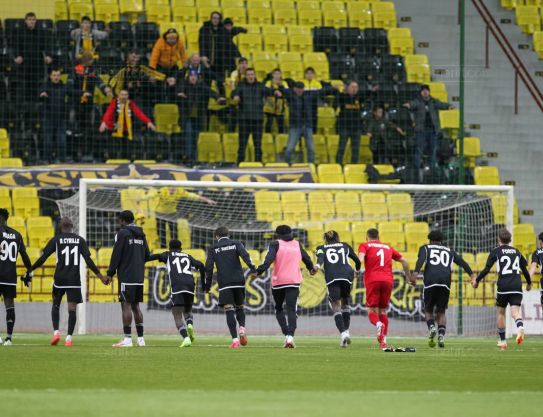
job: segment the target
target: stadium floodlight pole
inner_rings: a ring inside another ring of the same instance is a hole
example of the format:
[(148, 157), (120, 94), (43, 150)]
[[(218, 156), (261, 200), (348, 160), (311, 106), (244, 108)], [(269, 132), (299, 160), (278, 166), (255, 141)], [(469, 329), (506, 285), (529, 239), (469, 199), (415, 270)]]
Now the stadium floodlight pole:
[[(78, 334), (86, 334), (87, 330), (86, 328), (87, 316), (86, 306), (87, 302), (87, 270), (85, 262), (80, 262), (81, 289), (83, 296), (83, 303), (78, 305)], [(79, 188), (79, 220), (78, 231), (79, 235), (86, 239), (87, 221), (87, 193), (88, 187), (86, 181), (80, 181)]]

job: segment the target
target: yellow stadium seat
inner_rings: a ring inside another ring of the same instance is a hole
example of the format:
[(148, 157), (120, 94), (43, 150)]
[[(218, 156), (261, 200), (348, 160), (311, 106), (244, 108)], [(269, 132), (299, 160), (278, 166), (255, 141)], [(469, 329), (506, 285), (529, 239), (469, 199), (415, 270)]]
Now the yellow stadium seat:
[(378, 228), (381, 241), (390, 245), (399, 251), (405, 251), (405, 237), (402, 223), (398, 222), (391, 221), (389, 222), (383, 222), (379, 223)]
[(56, 0), (54, 3), (54, 12), (55, 20), (68, 20), (69, 18), (68, 10), (66, 2), (63, 0)]
[[(464, 150), (465, 164), (471, 168), (474, 168), (475, 166), (476, 159), (482, 156), (481, 149), (480, 139), (477, 137), (464, 137)], [(458, 155), (460, 153), (460, 142), (459, 140), (456, 142)]]
[(322, 134), (329, 134), (335, 131), (336, 120), (336, 116), (335, 109), (331, 107), (318, 107), (318, 120), (317, 131)]
[(308, 193), (308, 199), (310, 215), (311, 220), (316, 221), (324, 221), (331, 218), (335, 218), (335, 212), (334, 201), (332, 193), (327, 191), (313, 191)]
[(283, 215), (285, 222), (292, 224), (309, 220), (308, 211), (308, 207), (307, 202), (305, 197), (305, 193), (301, 192), (284, 192), (282, 196), (281, 204), (282, 202)]
[(385, 221), (388, 220), (388, 209), (386, 204), (380, 203), (370, 203), (366, 204), (362, 204), (362, 209), (364, 221), (365, 220)]
[(23, 166), (23, 162), (21, 158), (0, 158), (0, 168), (22, 168)]
[(180, 132), (179, 119), (179, 110), (177, 104), (155, 104), (154, 109), (154, 118), (158, 134), (159, 133), (163, 133), (169, 135)]
[(322, 14), (320, 10), (308, 9), (299, 9), (298, 16), (299, 20), (299, 24), (302, 25), (311, 27), (322, 26)]
[(412, 252), (417, 252), (420, 247), (428, 242), (427, 237), (429, 233), (429, 227), (427, 223), (423, 222), (411, 222), (405, 224), (404, 228), (405, 232), (405, 236), (407, 248), (406, 250)]
[(298, 10), (321, 10), (321, 6), (319, 1), (317, 0), (299, 0), (295, 3), (297, 3)]
[(533, 33), (533, 47), (534, 51), (538, 54), (539, 58), (539, 59), (543, 59), (543, 32), (541, 31), (537, 31)]
[(154, 22), (165, 21), (170, 20), (171, 11), (169, 5), (152, 5), (146, 7), (146, 11), (147, 21)]
[(223, 8), (245, 8), (245, 4), (244, 0), (221, 0), (221, 4)]
[[(224, 6), (223, 13), (224, 16), (229, 18), (233, 20), (236, 24), (241, 25), (247, 22), (247, 13), (244, 7), (228, 7)], [(248, 27), (249, 33), (251, 33), (251, 32)]]
[(388, 195), (387, 202), (389, 214), (389, 219), (401, 222), (408, 222), (413, 221), (414, 213), (414, 209), (413, 204), (411, 200), (411, 196), (407, 193), (393, 193)]
[(353, 236), (353, 240), (356, 246), (356, 242), (360, 243), (366, 241), (366, 235), (368, 230), (372, 228), (376, 228), (376, 221), (352, 221), (351, 224), (351, 229)]
[(329, 161), (326, 140), (326, 136), (318, 134), (314, 134), (313, 137), (315, 157), (315, 161), (317, 164), (328, 163)]
[[(115, 21), (120, 21), (120, 15), (119, 10), (117, 4), (95, 4), (95, 19), (98, 21), (110, 22)], [(169, 19), (169, 14), (168, 15), (168, 21)], [(169, 7), (167, 11), (169, 12)]]
[(173, 21), (182, 23), (189, 22), (197, 22), (197, 10), (192, 6), (177, 6), (172, 9), (172, 13)]
[(431, 82), (427, 85), (429, 85), (432, 97), (433, 97), (443, 102), (448, 102), (448, 95), (446, 85), (444, 82)]
[(275, 145), (273, 135), (268, 133), (264, 133), (262, 137), (262, 161), (265, 163), (273, 162), (276, 160)]
[(358, 192), (354, 191), (336, 192), (335, 199), (336, 216), (338, 219), (353, 220), (357, 220), (361, 218), (361, 209), (359, 196)]
[[(389, 38), (389, 42), (390, 54), (399, 55), (403, 56), (414, 53), (414, 42), (413, 38), (407, 38), (400, 37), (396, 38)], [(394, 29), (390, 29), (389, 32), (393, 30)]]
[(378, 0), (379, 1), (371, 1), (371, 6), (373, 11), (394, 11), (395, 7), (394, 2), (390, 2), (384, 1), (382, 2)]
[[(6, 135), (4, 136), (0, 136), (0, 158), (8, 158), (10, 154), (10, 140), (6, 133)], [(4, 130), (5, 132), (5, 129), (1, 129)]]
[(226, 134), (223, 134), (222, 140), (224, 159), (225, 162), (229, 162), (233, 163), (237, 162), (238, 138), (237, 133), (230, 133)]
[(4, 208), (7, 209), (9, 213), (12, 213), (12, 202), (11, 198), (10, 189), (8, 188), (0, 188), (0, 208)]
[(269, 0), (248, 0), (246, 1), (247, 5), (247, 9), (270, 9), (271, 5)]
[(7, 222), (8, 226), (14, 229), (20, 233), (23, 238), (24, 241), (27, 242), (27, 236), (26, 223), (24, 217), (16, 216), (10, 216)]
[(282, 211), (280, 195), (277, 191), (259, 191), (254, 194), (255, 201), (256, 219), (260, 221), (267, 221), (269, 222), (282, 220)]
[(474, 181), (476, 185), (500, 185), (501, 182), (499, 172), (497, 167), (491, 166), (479, 166), (474, 168)]
[[(254, 66), (256, 73), (258, 79), (262, 80), (278, 66), (277, 62), (274, 60), (254, 60)], [(283, 72), (283, 78), (288, 78), (288, 76)], [(281, 68), (282, 71), (285, 72), (285, 68)]]
[(350, 228), (350, 223), (347, 221), (341, 221), (335, 220), (337, 221), (330, 221), (325, 224), (325, 232), (328, 231), (333, 230), (337, 232), (341, 241), (350, 245), (354, 244), (353, 243), (353, 236), (352, 232)]
[(370, 204), (371, 203), (375, 203), (386, 204), (386, 197), (384, 193), (382, 192), (363, 192), (361, 196), (361, 201), (362, 205)]
[[(337, 28), (344, 27), (348, 26), (347, 13), (345, 10), (338, 10), (332, 9), (334, 10), (329, 10), (323, 11), (323, 21), (325, 26), (332, 26)], [(322, 3), (325, 4), (327, 3)]]
[(313, 43), (312, 36), (307, 34), (289, 34), (290, 47), (290, 51), (301, 53), (305, 53), (313, 51)]
[(345, 11), (345, 4), (343, 1), (327, 0), (329, 1), (325, 1), (321, 2), (321, 8), (323, 12), (336, 11)]
[(308, 246), (314, 248), (319, 245), (323, 243), (323, 236), (324, 232), (323, 223), (319, 221), (303, 221), (298, 223), (298, 228), (306, 231)]
[(539, 9), (537, 6), (527, 5), (518, 5), (516, 8), (515, 15), (516, 23), (521, 29), (523, 33), (531, 34), (537, 31), (541, 31), (541, 17), (539, 13)]
[(284, 52), (288, 51), (288, 39), (287, 35), (283, 34), (269, 34), (266, 36), (264, 36), (264, 46), (265, 50), (273, 53), (277, 53)]
[(183, 34), (184, 30), (185, 31), (183, 22), (176, 22), (165, 21), (157, 23), (159, 24), (159, 30), (160, 34), (164, 33), (169, 29), (173, 28), (174, 29), (179, 33)]
[(44, 247), (51, 238), (54, 237), (54, 229), (51, 224), (47, 226), (43, 225), (36, 225), (31, 222), (31, 217), (27, 223), (27, 229), (29, 246), (40, 247)]
[(302, 57), (300, 53), (298, 52), (280, 52), (278, 55), (278, 60), (280, 63), (283, 62), (302, 62)]
[(220, 5), (220, 1), (218, 0), (196, 0), (197, 6), (200, 7), (219, 7)]
[(143, 5), (143, 0), (119, 0), (119, 4), (121, 12), (122, 13), (140, 13), (144, 10)]
[[(146, 7), (158, 5), (170, 5), (170, 1), (168, 0), (146, 0), (145, 3)], [(95, 4), (102, 1), (103, 0), (95, 0)], [(115, 0), (105, 0), (109, 2), (115, 2), (116, 4)]]
[(108, 268), (111, 259), (113, 248), (111, 247), (103, 247), (98, 249), (97, 254), (98, 258), (98, 262), (97, 266), (100, 268)]
[(349, 17), (349, 26), (354, 27), (361, 29), (371, 28), (373, 25), (372, 13), (371, 10), (360, 8), (356, 8), (358, 9), (353, 9), (349, 10), (348, 19)]
[(406, 66), (407, 80), (409, 82), (426, 84), (430, 82), (430, 66), (427, 64), (411, 64)]
[[(311, 35), (311, 28), (307, 27), (308, 26), (294, 25), (285, 25), (286, 29), (289, 36), (296, 35)], [(291, 47), (292, 49), (292, 44)]]
[(344, 183), (344, 178), (341, 165), (339, 164), (332, 163), (330, 164), (320, 164), (317, 169), (317, 171), (320, 183)]
[(377, 28), (381, 28), (388, 29), (393, 28), (397, 26), (397, 22), (396, 15), (395, 11), (383, 10), (373, 10), (373, 26)]
[[(192, 32), (194, 31), (185, 30), (186, 34), (186, 43), (189, 50), (198, 50), (199, 40), (199, 33), (198, 31)], [(185, 26), (186, 28), (188, 24), (194, 24), (191, 22), (185, 22)]]
[(459, 110), (454, 109), (452, 110), (440, 110), (439, 115), (441, 127), (444, 129), (459, 129)]
[(260, 24), (258, 25), (267, 24), (272, 24), (272, 16), (271, 9), (261, 8), (252, 8), (248, 10), (248, 23), (253, 24)]
[(283, 74), (283, 78), (291, 78), (295, 80), (299, 80), (303, 79), (303, 74), (304, 70), (302, 62), (282, 62), (279, 66)]
[(237, 37), (238, 41), (238, 45), (240, 50), (244, 56), (248, 56), (254, 52), (262, 50), (262, 37), (260, 34), (250, 33), (245, 34), (241, 34)]
[(29, 188), (16, 188), (12, 189), (12, 199), (13, 211), (15, 215), (21, 217), (26, 218), (34, 216), (39, 216), (39, 211), (40, 207), (38, 198), (37, 189), (28, 187)]
[(289, 164), (285, 162), (272, 162), (270, 163), (266, 163), (265, 166), (267, 168), (289, 168)]
[(264, 166), (262, 162), (240, 162), (238, 166), (240, 168), (261, 168)]
[[(491, 194), (492, 207), (494, 218), (494, 224), (500, 224), (505, 225), (507, 222), (507, 197), (502, 194)], [(514, 203), (514, 211), (513, 216), (514, 220), (514, 224), (518, 224), (518, 206), (515, 198)]]
[(407, 55), (404, 57), (404, 61), (406, 66), (412, 65), (423, 64), (429, 64), (429, 60), (427, 55), (423, 54), (414, 54), (412, 55)]
[(223, 160), (221, 140), (219, 133), (211, 132), (200, 132), (198, 140), (198, 160), (204, 162), (217, 162)]
[[(381, 175), (386, 175), (391, 174), (395, 172), (393, 165), (387, 164), (375, 164), (374, 166)], [(391, 179), (387, 180), (380, 180), (377, 182), (381, 183), (385, 183), (389, 184), (394, 183), (398, 183), (400, 182), (399, 178), (398, 180), (394, 179)]]
[(516, 6), (518, 2), (518, 0), (500, 0), (500, 2), (501, 6), (509, 10), (514, 9)]
[(364, 184), (368, 183), (367, 173), (365, 172), (366, 166), (365, 164), (345, 164), (344, 169), (345, 183), (358, 184)]
[(519, 249), (521, 253), (528, 253), (533, 252), (536, 248), (536, 236), (534, 228), (532, 224), (519, 224), (513, 226), (513, 245)]
[(209, 20), (211, 15), (213, 12), (217, 12), (222, 13), (222, 9), (220, 7), (216, 6), (201, 6), (197, 8), (198, 21), (200, 22), (204, 22)]
[(297, 24), (297, 13), (295, 9), (279, 9), (274, 11), (274, 20), (275, 24), (282, 25), (291, 25)]
[(94, 16), (94, 12), (92, 3), (73, 3), (69, 5), (69, 9), (70, 19), (75, 20), (80, 20), (84, 16), (88, 16), (92, 19)]

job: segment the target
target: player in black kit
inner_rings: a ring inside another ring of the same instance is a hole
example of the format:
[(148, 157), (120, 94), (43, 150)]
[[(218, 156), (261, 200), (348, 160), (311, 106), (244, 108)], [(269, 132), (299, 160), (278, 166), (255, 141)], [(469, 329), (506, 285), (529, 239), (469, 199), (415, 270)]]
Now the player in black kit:
[[(0, 211), (0, 294), (3, 298), (6, 311), (6, 319), (7, 335), (3, 343), (0, 337), (0, 345), (10, 346), (12, 343), (12, 337), (15, 321), (15, 310), (14, 299), (16, 298), (17, 286), (17, 277), (16, 264), (18, 255), (20, 254), (24, 264), (27, 269), (31, 267), (31, 262), (27, 254), (23, 239), (20, 233), (6, 225), (9, 217), (9, 212), (3, 208)], [(27, 274), (22, 279), (27, 288), (31, 281), (31, 274)]]
[(60, 307), (64, 294), (66, 294), (68, 303), (68, 326), (65, 346), (69, 347), (73, 346), (72, 337), (76, 323), (76, 309), (78, 304), (84, 302), (81, 290), (80, 261), (81, 256), (93, 273), (101, 279), (103, 283), (107, 283), (107, 278), (101, 274), (93, 261), (85, 239), (73, 232), (73, 224), (71, 220), (65, 217), (60, 222), (61, 234), (51, 239), (44, 248), (42, 256), (33, 264), (29, 271), (30, 272), (42, 266), (47, 259), (54, 253), (56, 254), (56, 266), (54, 274), (54, 282), (52, 291), (53, 301), (51, 314), (54, 333), (50, 345), (57, 345), (61, 337), (59, 329)]
[(340, 241), (340, 237), (336, 231), (332, 230), (324, 234), (325, 244), (318, 246), (316, 250), (317, 264), (317, 268), (324, 268), (324, 272), (330, 304), (334, 314), (334, 319), (341, 336), (341, 341), (340, 346), (346, 348), (351, 342), (349, 331), (350, 321), (350, 312), (349, 301), (354, 275), (354, 271), (349, 262), (349, 258), (354, 262), (356, 271), (360, 271), (361, 263), (351, 246)]
[[(539, 247), (532, 255), (531, 260), (531, 264), (529, 270), (532, 280), (539, 266), (540, 273), (543, 273), (543, 232), (538, 235), (539, 243)], [(543, 306), (543, 276), (540, 280), (540, 289), (541, 299), (540, 301)]]
[[(249, 268), (252, 274), (256, 274), (256, 269), (250, 256), (242, 243), (229, 238), (229, 230), (225, 227), (220, 227), (215, 230), (216, 243), (209, 248), (205, 265), (206, 273), (205, 291), (209, 293), (213, 277), (213, 269), (215, 265), (217, 269), (217, 280), (219, 287), (219, 305), (225, 309), (227, 323), (232, 339), (231, 348), (238, 348), (247, 344), (247, 338), (245, 326), (245, 313), (244, 309), (245, 295), (245, 275), (240, 261), (240, 257)], [(237, 328), (239, 323), (239, 333)]]
[(190, 347), (194, 339), (194, 333), (192, 309), (195, 292), (195, 282), (192, 270), (197, 269), (200, 273), (201, 284), (203, 288), (205, 281), (205, 268), (203, 263), (195, 259), (191, 256), (183, 252), (181, 241), (175, 239), (170, 241), (169, 246), (169, 251), (159, 254), (151, 255), (149, 261), (157, 260), (167, 265), (167, 274), (170, 286), (171, 294), (172, 313), (175, 321), (176, 327), (182, 336), (183, 341), (180, 347)]
[(523, 255), (515, 248), (509, 245), (512, 239), (511, 233), (505, 229), (499, 230), (499, 245), (490, 252), (485, 268), (479, 274), (472, 282), (472, 287), (477, 288), (480, 281), (489, 273), (492, 267), (496, 262), (498, 274), (496, 303), (497, 307), (497, 326), (500, 339), (497, 345), (501, 350), (507, 349), (505, 322), (506, 307), (510, 305), (512, 318), (514, 319), (517, 327), (517, 336), (516, 340), (517, 344), (521, 344), (524, 339), (524, 330), (521, 312), (521, 307), (523, 296), (522, 283), (520, 274), (523, 274), (527, 282), (526, 291), (530, 291), (531, 287), (531, 278), (527, 266), (527, 262)]
[[(443, 244), (443, 237), (441, 231), (431, 231), (428, 236), (430, 243), (420, 247), (417, 261), (414, 272), (411, 276), (411, 283), (414, 285), (424, 264), (425, 266), (423, 277), (424, 287), (423, 294), (425, 317), (429, 332), (429, 347), (436, 347), (435, 338), (437, 334), (438, 338), (438, 344), (441, 349), (445, 347), (444, 341), (446, 330), (446, 312), (448, 305), (450, 293), (452, 268), (453, 263), (462, 267), (467, 274), (469, 274), (471, 279), (476, 278), (470, 267), (460, 255)], [(438, 326), (436, 330), (436, 320)]]

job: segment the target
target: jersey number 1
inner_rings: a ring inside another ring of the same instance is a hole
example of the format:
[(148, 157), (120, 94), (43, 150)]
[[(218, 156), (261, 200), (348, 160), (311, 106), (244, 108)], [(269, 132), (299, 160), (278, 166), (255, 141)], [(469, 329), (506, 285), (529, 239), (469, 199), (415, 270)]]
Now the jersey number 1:
[(379, 255), (380, 261), (380, 267), (384, 267), (384, 260), (385, 256), (384, 251), (385, 250), (381, 249), (376, 253), (378, 257)]

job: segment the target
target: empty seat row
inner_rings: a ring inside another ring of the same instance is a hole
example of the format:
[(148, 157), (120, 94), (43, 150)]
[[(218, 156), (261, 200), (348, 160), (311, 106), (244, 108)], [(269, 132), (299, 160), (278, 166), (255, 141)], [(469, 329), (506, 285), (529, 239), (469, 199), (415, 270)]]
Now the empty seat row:
[(36, 188), (28, 187), (16, 187), (14, 188), (0, 188), (0, 207), (5, 208), (12, 214), (21, 218), (24, 220), (30, 217), (36, 217), (40, 215), (40, 204), (38, 196), (38, 191)]

